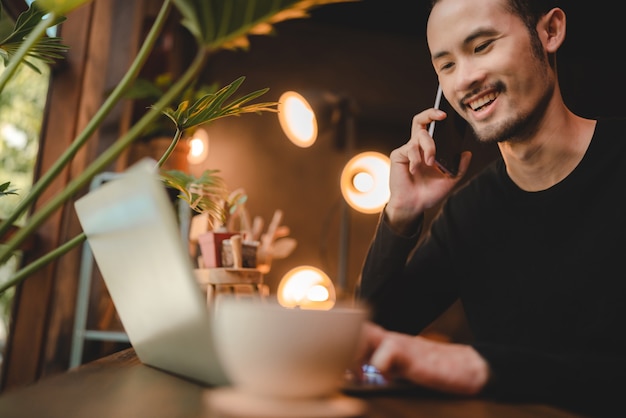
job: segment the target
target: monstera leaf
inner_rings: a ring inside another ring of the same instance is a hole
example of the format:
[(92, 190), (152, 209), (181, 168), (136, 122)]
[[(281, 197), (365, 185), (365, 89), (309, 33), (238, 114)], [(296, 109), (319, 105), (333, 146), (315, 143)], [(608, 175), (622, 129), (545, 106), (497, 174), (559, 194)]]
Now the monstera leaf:
[(172, 0), (183, 16), (182, 24), (196, 37), (198, 44), (208, 49), (227, 48), (241, 48), (245, 49), (249, 46), (248, 35), (263, 35), (272, 33), (274, 24), (286, 20), (307, 17), (309, 10), (319, 6), (334, 3), (342, 3), (359, 0), (233, 0), (226, 1), (219, 0)]

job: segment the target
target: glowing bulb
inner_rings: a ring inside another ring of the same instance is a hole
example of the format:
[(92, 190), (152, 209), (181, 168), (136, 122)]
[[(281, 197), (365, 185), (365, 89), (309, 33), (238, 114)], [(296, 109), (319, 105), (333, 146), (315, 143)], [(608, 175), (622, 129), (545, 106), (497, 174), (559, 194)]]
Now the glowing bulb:
[(375, 152), (364, 152), (354, 157), (347, 163), (342, 172), (340, 185), (343, 196), (350, 206), (363, 213), (375, 213), (380, 212), (390, 197), (389, 184), (390, 163), (388, 157), (382, 154)]
[(201, 139), (197, 138), (192, 138), (190, 142), (190, 152), (191, 156), (196, 157), (200, 155), (204, 152), (204, 144)]
[(354, 175), (353, 180), (353, 185), (356, 190), (360, 192), (365, 193), (370, 191), (374, 188), (375, 184), (375, 180), (371, 174), (367, 172), (359, 172)]
[(319, 302), (323, 302), (329, 299), (330, 292), (322, 285), (313, 285), (307, 292), (307, 298), (312, 301)]
[(289, 271), (282, 279), (279, 285), (277, 295), (279, 303), (283, 306), (291, 308), (298, 307), (304, 309), (313, 309), (326, 310), (330, 309), (334, 306), (336, 298), (334, 286), (329, 277), (322, 270), (309, 266), (300, 266)]
[(315, 141), (317, 137), (317, 123), (315, 115), (311, 107), (304, 97), (297, 93), (293, 92), (287, 92), (282, 94), (279, 100), (279, 121), (282, 128), (289, 139), (296, 145), (303, 148), (310, 147)]
[(194, 132), (193, 137), (188, 141), (189, 147), (189, 151), (187, 157), (188, 162), (191, 164), (197, 164), (201, 163), (205, 160), (208, 155), (209, 140), (208, 133), (203, 129), (199, 129)]

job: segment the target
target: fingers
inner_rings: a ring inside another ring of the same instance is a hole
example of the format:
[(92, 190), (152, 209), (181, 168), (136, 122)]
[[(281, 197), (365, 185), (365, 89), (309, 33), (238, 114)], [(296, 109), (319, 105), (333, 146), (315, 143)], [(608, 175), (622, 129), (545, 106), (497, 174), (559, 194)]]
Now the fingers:
[(431, 108), (423, 111), (413, 117), (412, 121), (412, 125), (411, 136), (415, 136), (422, 130), (426, 131), (427, 134), (431, 121), (440, 121), (446, 118), (446, 114), (444, 111), (437, 109)]
[(386, 331), (381, 327), (371, 322), (366, 322), (363, 326), (361, 334), (361, 340), (358, 349), (357, 356), (357, 360), (360, 364), (368, 361), (373, 352), (374, 352), (384, 338)]
[(359, 381), (363, 376), (362, 365), (368, 363), (372, 355), (385, 337), (386, 331), (381, 327), (371, 322), (368, 321), (364, 323), (361, 332), (361, 337), (357, 349), (355, 360), (351, 367), (351, 371), (354, 377)]
[(382, 373), (388, 377), (396, 375), (401, 375), (407, 368), (405, 357), (409, 354), (410, 341), (415, 337), (390, 331), (385, 331), (375, 350), (371, 355), (368, 363), (375, 367)]
[(379, 371), (385, 375), (390, 375), (395, 368), (395, 364), (394, 364), (398, 357), (399, 347), (397, 347), (396, 341), (392, 339), (387, 339), (381, 343), (373, 354), (369, 362), (372, 366), (376, 367)]
[[(411, 174), (415, 174), (419, 164), (424, 164), (432, 168), (435, 162), (436, 150), (435, 142), (430, 134), (429, 129), (430, 124), (434, 121), (441, 121), (447, 117), (446, 113), (437, 109), (428, 109), (412, 117), (411, 137), (406, 144), (398, 149), (400, 155), (403, 155), (408, 163), (408, 169)], [(455, 177), (458, 179), (462, 178), (468, 170), (472, 154), (468, 151), (464, 151), (461, 156), (457, 174)]]
[(446, 115), (445, 112), (435, 109), (428, 109), (412, 117), (411, 137), (405, 146), (405, 154), (409, 164), (409, 172), (413, 174), (417, 171), (417, 166), (422, 163), (432, 167), (435, 160), (435, 144), (428, 130), (431, 122), (445, 119)]

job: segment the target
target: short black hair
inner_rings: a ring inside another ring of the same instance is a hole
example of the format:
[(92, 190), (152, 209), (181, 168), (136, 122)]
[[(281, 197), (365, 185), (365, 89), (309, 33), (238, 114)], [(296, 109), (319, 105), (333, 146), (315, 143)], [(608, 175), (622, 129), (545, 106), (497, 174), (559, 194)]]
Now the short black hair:
[[(534, 52), (537, 56), (541, 56), (542, 52), (542, 47), (537, 30), (537, 24), (542, 17), (555, 7), (560, 7), (562, 0), (502, 0), (509, 11), (520, 18), (526, 27), (531, 37), (532, 47)], [(434, 6), (442, 0), (431, 0), (431, 11)]]
[[(560, 7), (562, 0), (503, 0), (508, 3), (508, 7), (511, 12), (519, 16), (528, 28), (530, 30), (534, 32), (539, 19), (552, 9), (556, 7)], [(442, 0), (431, 0), (431, 9), (438, 3)]]

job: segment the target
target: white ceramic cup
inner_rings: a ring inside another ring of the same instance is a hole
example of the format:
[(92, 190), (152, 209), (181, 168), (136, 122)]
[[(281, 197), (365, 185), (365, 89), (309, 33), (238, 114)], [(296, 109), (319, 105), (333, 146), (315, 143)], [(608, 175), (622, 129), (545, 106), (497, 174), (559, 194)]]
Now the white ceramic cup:
[(355, 359), (362, 326), (368, 315), (367, 309), (354, 307), (338, 307), (325, 311), (286, 308), (272, 301), (223, 299), (215, 312), (214, 334), (217, 352), (225, 371), (235, 388), (247, 394), (286, 399), (318, 398), (335, 394), (342, 385), (345, 372)]

